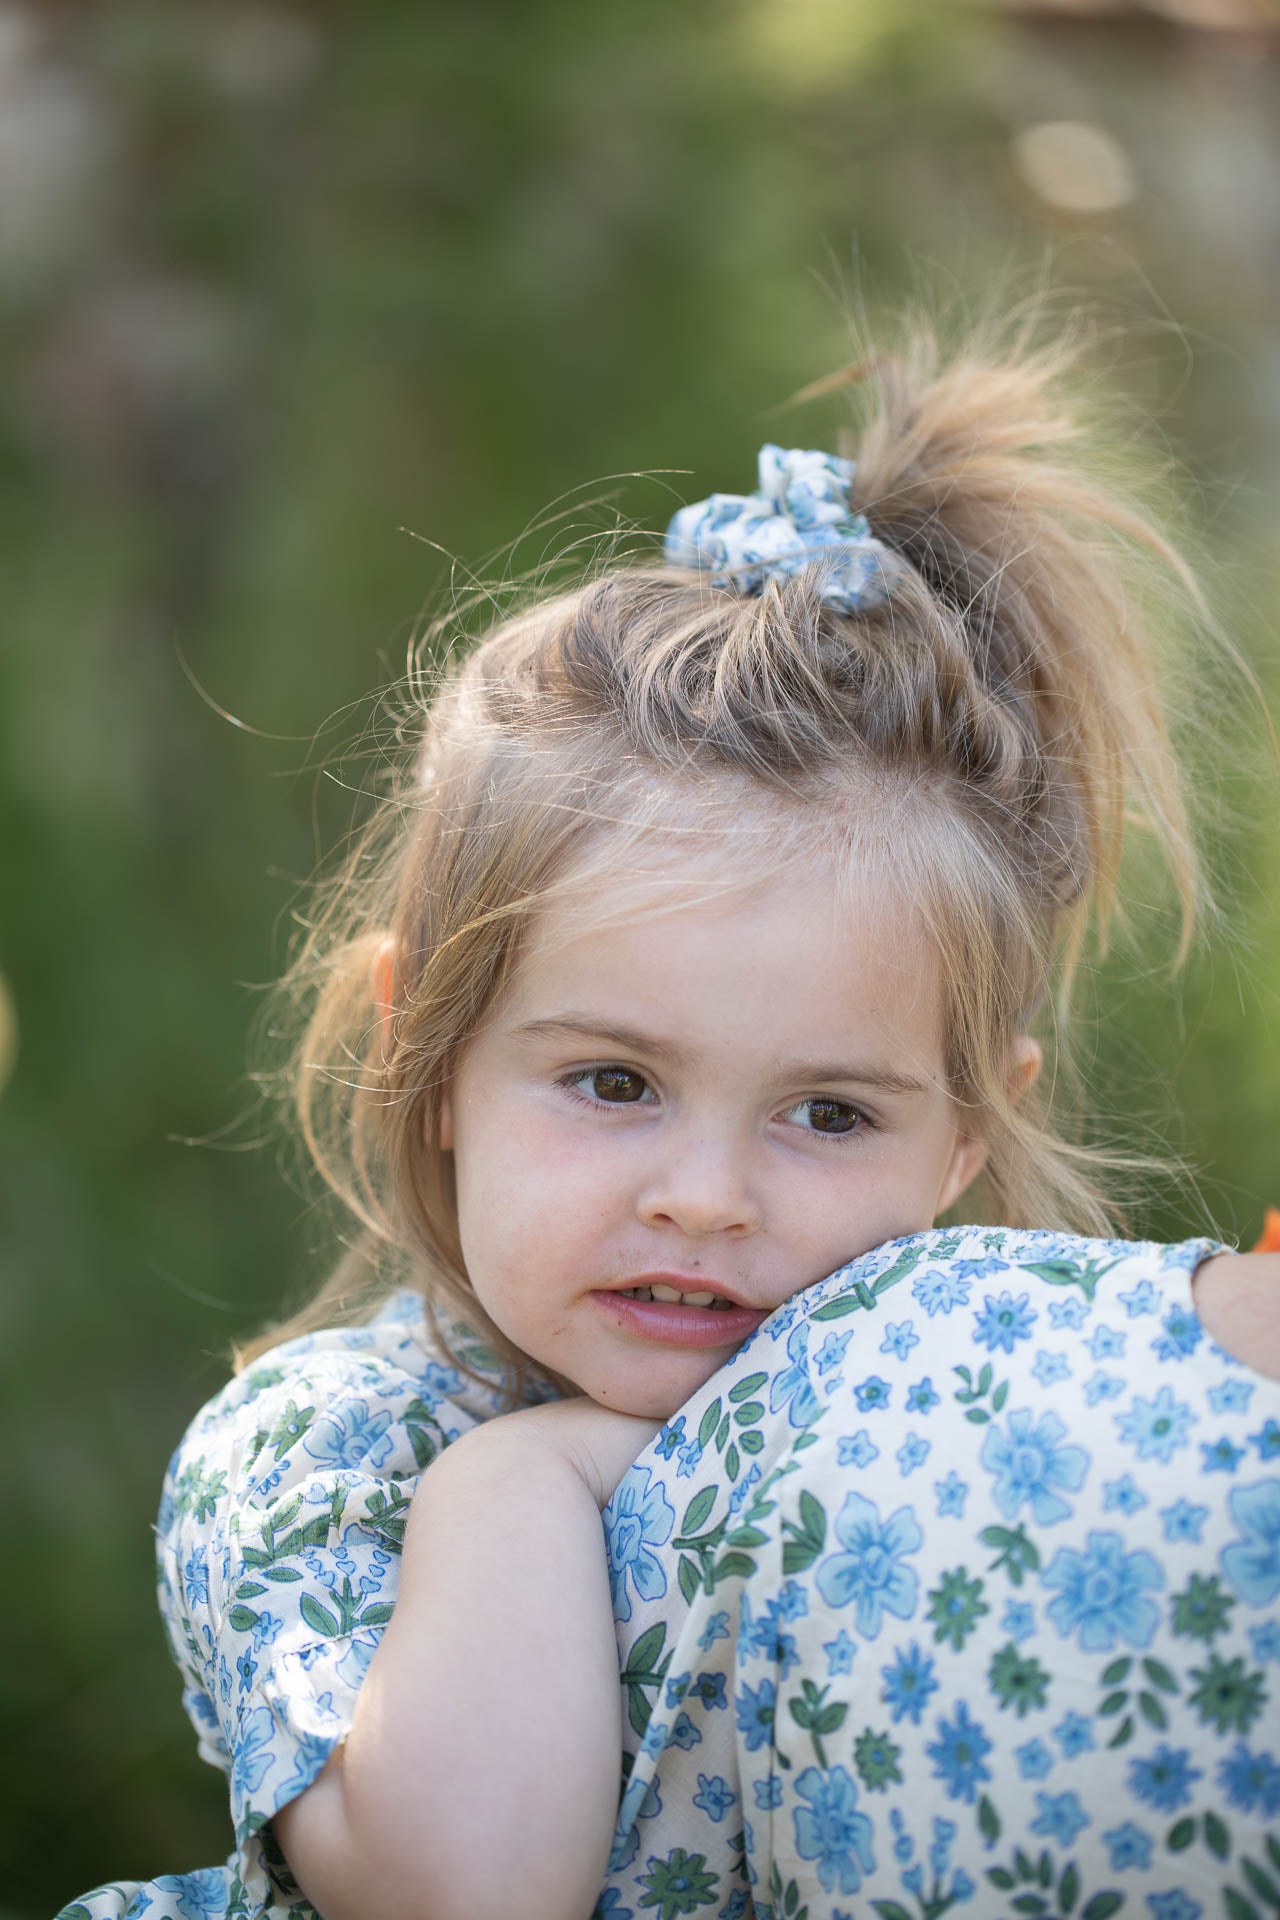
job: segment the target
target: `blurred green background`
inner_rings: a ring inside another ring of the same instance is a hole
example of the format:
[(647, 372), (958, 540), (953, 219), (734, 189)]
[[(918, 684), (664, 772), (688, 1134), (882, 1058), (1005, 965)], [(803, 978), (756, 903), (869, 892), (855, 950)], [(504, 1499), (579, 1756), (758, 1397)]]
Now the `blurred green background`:
[[(92, 9), (0, 3), (0, 576), (4, 581), (0, 674), (0, 1030), (16, 1029), (16, 1055), (0, 1100), (6, 1656), (0, 1669), (0, 1918), (38, 1920), (93, 1883), (213, 1863), (230, 1847), (222, 1777), (198, 1763), (153, 1606), (150, 1528), (168, 1451), (225, 1374), (227, 1347), (322, 1273), (325, 1235), (269, 1149), (248, 1152), (246, 1037), (260, 984), (281, 967), (295, 885), (351, 817), (352, 795), (322, 774), (361, 722), (363, 697), (399, 672), (420, 609), (448, 591), (448, 563), (405, 528), (478, 566), (566, 490), (632, 470), (692, 469), (621, 486), (621, 510), (656, 527), (681, 497), (751, 486), (761, 439), (821, 444), (839, 415), (769, 410), (848, 356), (840, 294), (853, 291), (873, 316), (921, 282), (968, 301), (1013, 266), (1092, 295), (1136, 329), (1114, 372), (1184, 469), (1194, 522), (1217, 556), (1222, 613), (1274, 699), (1280, 687), (1276, 510), (1280, 464), (1280, 32), (1275, 13), (1241, 0), (995, 6), (884, 0), (649, 0), (649, 5), (181, 5), (144, 0)], [(1173, 994), (1142, 959), (1117, 960), (1098, 980), (1092, 1056), (1106, 1103), (1185, 1150), (1202, 1174), (1160, 1197), (1144, 1224), (1174, 1236), (1216, 1221), (1247, 1242), (1280, 1189), (1280, 822), (1260, 716), (1241, 687), (1219, 682), (1235, 833), (1221, 844), (1233, 926)]]

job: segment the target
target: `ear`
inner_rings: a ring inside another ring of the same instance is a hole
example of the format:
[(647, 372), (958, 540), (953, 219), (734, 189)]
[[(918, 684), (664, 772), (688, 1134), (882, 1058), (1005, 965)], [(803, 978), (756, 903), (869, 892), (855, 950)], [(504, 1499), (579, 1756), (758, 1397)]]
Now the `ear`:
[(447, 1081), (441, 1092), (437, 1136), (437, 1144), (440, 1150), (446, 1152), (453, 1151), (454, 1143), (451, 1092), (451, 1083)]
[(1031, 1036), (1023, 1034), (1014, 1039), (1010, 1054), (1010, 1064), (1006, 1082), (1010, 1099), (1015, 1106), (1028, 1094), (1038, 1078), (1043, 1064), (1043, 1050), (1041, 1044)]
[[(960, 1133), (958, 1137), (941, 1191), (938, 1213), (945, 1212), (959, 1199), (982, 1170), (989, 1153), (988, 1144), (979, 1136)], [(1012, 1044), (1006, 1084), (1010, 1100), (1015, 1106), (1025, 1097), (1037, 1080), (1043, 1064), (1043, 1050), (1040, 1043), (1029, 1035), (1019, 1035)]]
[(980, 1173), (988, 1155), (988, 1143), (978, 1135), (958, 1133), (939, 1197), (936, 1212), (942, 1214), (955, 1204)]
[(394, 940), (388, 936), (380, 942), (370, 967), (370, 989), (379, 1021), (384, 1061), (388, 1056), (392, 1047), (396, 992), (396, 964), (397, 948)]

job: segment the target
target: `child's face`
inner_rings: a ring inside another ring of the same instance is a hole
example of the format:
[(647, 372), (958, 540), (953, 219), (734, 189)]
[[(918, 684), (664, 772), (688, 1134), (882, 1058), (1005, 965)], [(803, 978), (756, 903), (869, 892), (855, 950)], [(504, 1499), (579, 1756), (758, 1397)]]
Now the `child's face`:
[[(473, 1288), (493, 1321), (527, 1354), (607, 1407), (658, 1419), (676, 1410), (726, 1359), (768, 1312), (839, 1265), (891, 1237), (926, 1228), (960, 1195), (982, 1163), (982, 1145), (964, 1135), (944, 1081), (941, 993), (933, 951), (913, 918), (894, 901), (845, 893), (841, 909), (831, 869), (818, 861), (718, 900), (675, 905), (632, 873), (594, 888), (589, 911), (554, 908), (535, 927), (508, 993), (462, 1053), (445, 1101), (441, 1143), (454, 1152), (462, 1252)], [(711, 1291), (739, 1303), (735, 1312), (623, 1298), (623, 1289), (663, 1285), (681, 1292)]]

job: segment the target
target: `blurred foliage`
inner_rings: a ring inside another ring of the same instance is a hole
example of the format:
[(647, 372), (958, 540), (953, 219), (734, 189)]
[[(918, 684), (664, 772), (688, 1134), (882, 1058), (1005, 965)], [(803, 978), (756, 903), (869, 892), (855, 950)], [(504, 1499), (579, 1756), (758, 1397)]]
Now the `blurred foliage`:
[[(821, 443), (835, 417), (770, 409), (845, 357), (844, 293), (878, 314), (920, 279), (965, 300), (1052, 249), (1052, 276), (1136, 323), (1114, 370), (1182, 465), (1228, 624), (1268, 688), (1277, 688), (1274, 509), (1280, 441), (1280, 165), (1274, 32), (1205, 33), (1147, 12), (1058, 19), (897, 0), (652, 0), (643, 11), (576, 4), (313, 7), (122, 2), (101, 10), (0, 6), (0, 548), (7, 588), (0, 680), (0, 966), (20, 1043), (0, 1104), (1, 1354), (14, 1538), (7, 1561), (0, 1920), (34, 1920), (98, 1880), (189, 1868), (224, 1856), (230, 1836), (221, 1777), (198, 1762), (154, 1613), (149, 1531), (167, 1451), (225, 1374), (227, 1346), (320, 1275), (324, 1236), (268, 1151), (247, 1152), (245, 1038), (259, 983), (281, 966), (293, 890), (359, 803), (323, 772), (360, 721), (353, 703), (399, 672), (418, 611), (458, 583), (571, 488), (658, 527), (678, 495), (749, 485), (762, 437)], [(1250, 1241), (1280, 1183), (1276, 1114), (1280, 832), (1262, 719), (1241, 683), (1222, 679), (1202, 699), (1226, 703), (1219, 803), (1236, 827), (1215, 832), (1231, 920), (1175, 992), (1141, 954), (1098, 975), (1092, 1065), (1105, 1106), (1187, 1151), (1221, 1227)], [(1135, 191), (1103, 212), (1066, 211), (1018, 169), (1016, 140), (1029, 126), (1066, 121), (1104, 129)], [(1185, 1182), (1150, 1211), (1150, 1230), (1176, 1236), (1203, 1225), (1200, 1195)]]

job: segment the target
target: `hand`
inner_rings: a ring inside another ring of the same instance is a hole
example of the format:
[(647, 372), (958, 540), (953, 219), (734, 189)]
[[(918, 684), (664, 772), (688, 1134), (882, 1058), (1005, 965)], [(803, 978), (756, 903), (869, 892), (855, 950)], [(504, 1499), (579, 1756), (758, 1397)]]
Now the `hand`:
[(664, 1424), (661, 1420), (627, 1414), (603, 1407), (583, 1394), (517, 1411), (486, 1423), (486, 1431), (500, 1427), (515, 1430), (515, 1423), (522, 1423), (526, 1440), (546, 1447), (569, 1461), (591, 1492), (599, 1508), (603, 1509), (631, 1465)]

